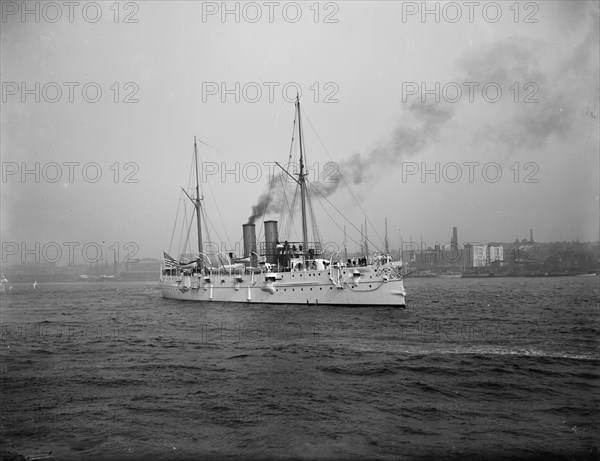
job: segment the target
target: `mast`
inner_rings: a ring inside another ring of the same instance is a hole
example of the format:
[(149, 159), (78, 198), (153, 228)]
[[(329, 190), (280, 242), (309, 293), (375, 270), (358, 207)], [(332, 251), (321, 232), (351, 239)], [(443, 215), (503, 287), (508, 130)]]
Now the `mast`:
[(196, 180), (196, 197), (194, 203), (197, 219), (197, 225), (198, 247), (200, 263), (200, 267), (202, 267), (203, 263), (202, 255), (203, 251), (202, 235), (201, 224), (201, 215), (200, 192), (199, 187), (198, 164), (198, 159), (196, 137), (194, 137), (194, 156), (195, 160)]
[(344, 261), (347, 261), (348, 259), (347, 245), (346, 238), (347, 240), (346, 233), (346, 227), (344, 224)]
[(367, 226), (367, 221), (365, 217), (365, 226), (364, 241), (365, 257), (369, 258), (368, 257), (369, 250), (368, 245)]
[(388, 234), (387, 223), (387, 217), (385, 217), (385, 249), (386, 255), (389, 254)]
[(364, 242), (365, 242), (364, 237), (363, 225), (361, 221), (361, 228), (360, 232), (361, 236), (360, 239), (360, 252), (363, 257), (365, 253)]
[(404, 264), (403, 246), (403, 241), (401, 231), (399, 228), (400, 244), (400, 259), (403, 264)]
[(301, 116), (299, 97), (297, 94), (296, 108), (297, 106), (298, 120), (299, 146), (300, 151), (299, 166), (300, 164), (299, 180), (301, 200), (302, 225), (303, 243), (303, 254), (308, 251), (307, 225), (306, 208), (306, 186), (304, 169), (303, 146), (302, 139)]

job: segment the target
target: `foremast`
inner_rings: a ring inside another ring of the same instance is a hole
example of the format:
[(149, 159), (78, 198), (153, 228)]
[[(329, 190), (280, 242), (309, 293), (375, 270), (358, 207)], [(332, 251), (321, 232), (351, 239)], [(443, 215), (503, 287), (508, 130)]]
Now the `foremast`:
[(194, 198), (191, 197), (186, 190), (182, 188), (183, 191), (190, 201), (193, 203), (195, 211), (197, 224), (198, 251), (199, 253), (197, 261), (198, 268), (202, 268), (203, 264), (203, 249), (202, 230), (201, 226), (202, 222), (201, 217), (201, 201), (199, 181), (198, 166), (198, 161), (197, 144), (196, 137), (194, 137), (194, 158), (196, 178), (196, 193)]
[(202, 253), (203, 255), (202, 229), (201, 228), (201, 203), (199, 183), (198, 166), (198, 158), (196, 137), (194, 137), (194, 158), (195, 162), (196, 182), (196, 195), (194, 203), (195, 208), (196, 212), (197, 222), (197, 231), (199, 258), (199, 267), (201, 268), (203, 264)]

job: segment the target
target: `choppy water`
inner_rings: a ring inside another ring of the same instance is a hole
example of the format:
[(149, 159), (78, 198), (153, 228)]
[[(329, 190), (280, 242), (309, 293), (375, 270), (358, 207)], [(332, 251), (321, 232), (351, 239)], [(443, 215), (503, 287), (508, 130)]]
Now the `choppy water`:
[(598, 459), (600, 424), (599, 290), (597, 277), (560, 278), (446, 279), (406, 279), (410, 307), (404, 310), (388, 308), (341, 308), (187, 303), (162, 299), (156, 286), (142, 283), (65, 283), (16, 286), (1, 298), (2, 448), (27, 456), (51, 452), (56, 459), (269, 459)]

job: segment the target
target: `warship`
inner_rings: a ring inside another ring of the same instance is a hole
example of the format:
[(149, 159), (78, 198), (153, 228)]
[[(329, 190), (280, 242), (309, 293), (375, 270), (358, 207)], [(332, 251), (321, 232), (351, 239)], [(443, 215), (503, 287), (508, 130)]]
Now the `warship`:
[[(195, 193), (182, 190), (193, 206), (193, 217), (197, 232), (197, 251), (174, 258), (164, 251), (160, 277), (161, 294), (164, 298), (200, 302), (209, 302), (344, 306), (375, 306), (406, 307), (406, 292), (403, 284), (402, 261), (396, 261), (385, 251), (368, 253), (359, 258), (349, 259), (338, 252), (326, 251), (314, 232), (315, 220), (310, 202), (312, 193), (319, 191), (309, 183), (304, 152), (300, 100), (299, 96), (295, 102), (295, 115), (292, 143), (297, 142), (299, 149), (299, 168), (296, 174), (281, 167), (282, 173), (295, 188), (295, 198), (299, 196), (301, 225), (301, 238), (292, 242), (289, 235), (280, 235), (278, 220), (262, 221), (264, 241), (257, 243), (255, 220), (242, 224), (243, 254), (218, 252), (217, 257), (205, 253), (202, 228), (204, 212), (198, 176), (198, 154), (196, 137), (194, 143)], [(313, 238), (309, 237), (308, 226), (309, 213), (312, 218)]]

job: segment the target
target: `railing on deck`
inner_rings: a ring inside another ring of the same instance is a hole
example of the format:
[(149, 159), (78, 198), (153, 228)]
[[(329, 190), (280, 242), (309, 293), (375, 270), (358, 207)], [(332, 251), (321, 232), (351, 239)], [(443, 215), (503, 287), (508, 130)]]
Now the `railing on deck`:
[(285, 266), (287, 261), (291, 258), (296, 258), (303, 257), (307, 259), (313, 259), (321, 256), (323, 252), (321, 242), (308, 242), (308, 247), (304, 248), (302, 242), (290, 242), (270, 243), (260, 242), (260, 255), (266, 257), (267, 262), (279, 264)]

